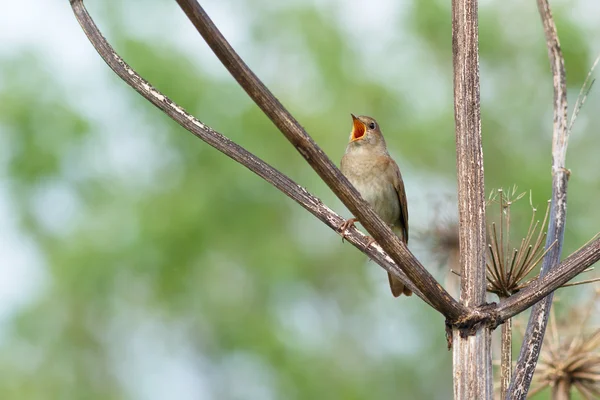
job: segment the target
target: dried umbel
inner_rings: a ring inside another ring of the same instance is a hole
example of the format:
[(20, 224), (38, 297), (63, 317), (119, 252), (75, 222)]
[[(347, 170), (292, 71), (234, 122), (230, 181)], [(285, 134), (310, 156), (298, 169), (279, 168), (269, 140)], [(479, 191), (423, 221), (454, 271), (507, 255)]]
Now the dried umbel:
[(440, 265), (447, 265), (451, 271), (460, 269), (459, 260), (459, 247), (458, 224), (457, 219), (447, 218), (441, 220), (437, 223), (432, 225), (432, 228), (427, 233), (431, 240), (430, 245), (430, 251), (432, 256), (438, 261)]
[(511, 208), (513, 204), (524, 197), (525, 192), (517, 194), (515, 186), (507, 192), (501, 189), (491, 193), (488, 203), (488, 215), (492, 215), (489, 211), (498, 206), (499, 221), (488, 224), (488, 238), (487, 269), (488, 291), (496, 294), (500, 297), (508, 297), (524, 287), (532, 281), (528, 277), (550, 248), (544, 250), (546, 235), (545, 229), (548, 219), (550, 203), (549, 201), (542, 221), (537, 219), (537, 210), (532, 204), (530, 195), (530, 202), (532, 213), (527, 234), (521, 240), (518, 248), (511, 246)]
[[(487, 242), (488, 250), (486, 259), (487, 275), (487, 291), (502, 297), (508, 297), (525, 287), (537, 278), (534, 271), (540, 264), (546, 254), (554, 245), (545, 248), (546, 236), (546, 229), (549, 217), (550, 203), (548, 200), (543, 219), (539, 219), (538, 209), (533, 206), (530, 194), (530, 202), (531, 216), (527, 232), (515, 247), (511, 230), (512, 218), (511, 207), (526, 196), (526, 192), (517, 193), (516, 186), (507, 191), (501, 189), (493, 190), (489, 197), (487, 204), (487, 213), (489, 221), (487, 227), (488, 233)], [(454, 275), (460, 277), (460, 267), (458, 225), (456, 217), (437, 215), (431, 223), (431, 228), (418, 234), (419, 239), (425, 242), (432, 257)], [(565, 287), (599, 281), (597, 278), (563, 285)]]
[(531, 389), (530, 397), (547, 388), (552, 388), (552, 399), (570, 399), (571, 390), (575, 389), (585, 399), (600, 399), (600, 328), (590, 328), (590, 315), (600, 296), (598, 290), (590, 305), (586, 307), (587, 311), (586, 315), (581, 317), (577, 309), (567, 313), (568, 317), (558, 323), (553, 315), (550, 320), (550, 326), (536, 370), (534, 377), (534, 385)]
[[(487, 270), (488, 291), (496, 294), (500, 297), (508, 297), (524, 287), (534, 279), (529, 276), (539, 264), (548, 250), (544, 250), (546, 235), (545, 230), (549, 214), (549, 201), (543, 220), (537, 219), (537, 209), (531, 206), (532, 213), (527, 234), (520, 241), (518, 248), (513, 246), (511, 242), (511, 208), (513, 204), (525, 196), (525, 192), (517, 194), (515, 187), (507, 191), (500, 189), (492, 191), (487, 202), (487, 214), (489, 218), (488, 229), (488, 250), (486, 262)], [(459, 252), (458, 221), (454, 218), (437, 216), (432, 224), (431, 228), (419, 236), (426, 240), (431, 254), (441, 265), (445, 265), (449, 271), (458, 276), (460, 271)]]
[(455, 297), (459, 297), (460, 285), (460, 279), (459, 275), (460, 267), (459, 242), (459, 231), (458, 220), (456, 216), (456, 200), (455, 196), (448, 195), (431, 206), (435, 214), (429, 223), (427, 229), (418, 231), (416, 235), (418, 241), (424, 244), (432, 259), (437, 265), (441, 269), (446, 273), (444, 288)]

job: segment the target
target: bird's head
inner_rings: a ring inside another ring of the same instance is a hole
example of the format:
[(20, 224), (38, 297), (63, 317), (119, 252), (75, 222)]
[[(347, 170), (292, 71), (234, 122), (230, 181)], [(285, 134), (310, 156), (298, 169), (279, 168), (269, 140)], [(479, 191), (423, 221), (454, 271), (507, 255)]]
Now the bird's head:
[(367, 116), (356, 116), (351, 114), (353, 121), (353, 125), (350, 138), (349, 148), (362, 148), (366, 147), (386, 149), (386, 145), (378, 124), (375, 119)]

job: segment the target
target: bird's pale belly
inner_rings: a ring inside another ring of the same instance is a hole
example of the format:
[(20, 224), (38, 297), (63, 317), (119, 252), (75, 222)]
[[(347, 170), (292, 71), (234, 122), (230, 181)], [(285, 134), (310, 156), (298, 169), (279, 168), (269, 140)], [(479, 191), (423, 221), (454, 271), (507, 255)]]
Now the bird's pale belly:
[(398, 195), (392, 184), (384, 179), (349, 179), (352, 183), (383, 221), (391, 225), (395, 225), (399, 221), (400, 209)]

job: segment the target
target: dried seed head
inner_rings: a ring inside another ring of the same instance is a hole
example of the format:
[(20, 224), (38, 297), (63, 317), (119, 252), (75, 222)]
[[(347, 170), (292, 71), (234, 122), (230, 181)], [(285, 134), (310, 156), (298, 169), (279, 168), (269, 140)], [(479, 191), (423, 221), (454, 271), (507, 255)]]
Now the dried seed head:
[(434, 262), (437, 262), (439, 267), (446, 271), (445, 288), (453, 295), (458, 297), (460, 289), (460, 280), (456, 273), (460, 270), (459, 247), (459, 238), (458, 221), (455, 213), (456, 199), (452, 196), (445, 196), (445, 199), (431, 208), (436, 211), (428, 229), (418, 232), (417, 237), (425, 246)]
[(459, 260), (459, 237), (458, 222), (456, 214), (456, 198), (451, 195), (447, 195), (431, 207), (434, 211), (434, 215), (428, 229), (418, 232), (417, 236), (420, 241), (424, 243), (433, 259), (438, 262), (440, 267), (447, 267), (448, 271), (460, 269)]
[(543, 348), (534, 377), (534, 384), (529, 395), (533, 395), (548, 387), (552, 388), (553, 392), (568, 396), (573, 388), (578, 391), (584, 399), (600, 399), (600, 328), (590, 328), (590, 315), (597, 305), (600, 293), (597, 291), (584, 315), (577, 309), (569, 313), (567, 319), (558, 322), (553, 314), (550, 320), (550, 329), (545, 339)]
[(546, 236), (545, 230), (549, 213), (549, 201), (544, 218), (541, 222), (536, 218), (537, 210), (531, 203), (531, 194), (530, 199), (532, 214), (526, 237), (522, 238), (518, 248), (511, 245), (511, 207), (519, 200), (525, 196), (525, 192), (518, 194), (516, 186), (507, 191), (500, 189), (491, 193), (487, 204), (488, 210), (498, 206), (498, 220), (488, 224), (488, 240), (487, 269), (488, 291), (496, 294), (500, 297), (508, 297), (524, 287), (532, 281), (527, 279), (531, 272), (541, 261), (548, 250), (543, 250)]
[(428, 231), (431, 242), (430, 248), (432, 256), (438, 261), (440, 265), (447, 265), (451, 269), (455, 270), (459, 269), (459, 248), (458, 223), (455, 219), (449, 218), (440, 220), (438, 224), (434, 225), (432, 229)]

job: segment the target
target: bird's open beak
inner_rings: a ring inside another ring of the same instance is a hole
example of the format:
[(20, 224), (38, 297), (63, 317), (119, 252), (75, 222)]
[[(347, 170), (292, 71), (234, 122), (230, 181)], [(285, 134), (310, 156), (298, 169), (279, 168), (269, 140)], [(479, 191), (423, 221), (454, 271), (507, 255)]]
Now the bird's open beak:
[(351, 134), (351, 141), (354, 141), (362, 139), (365, 135), (366, 127), (359, 119), (352, 114), (351, 114), (353, 121), (353, 128)]

